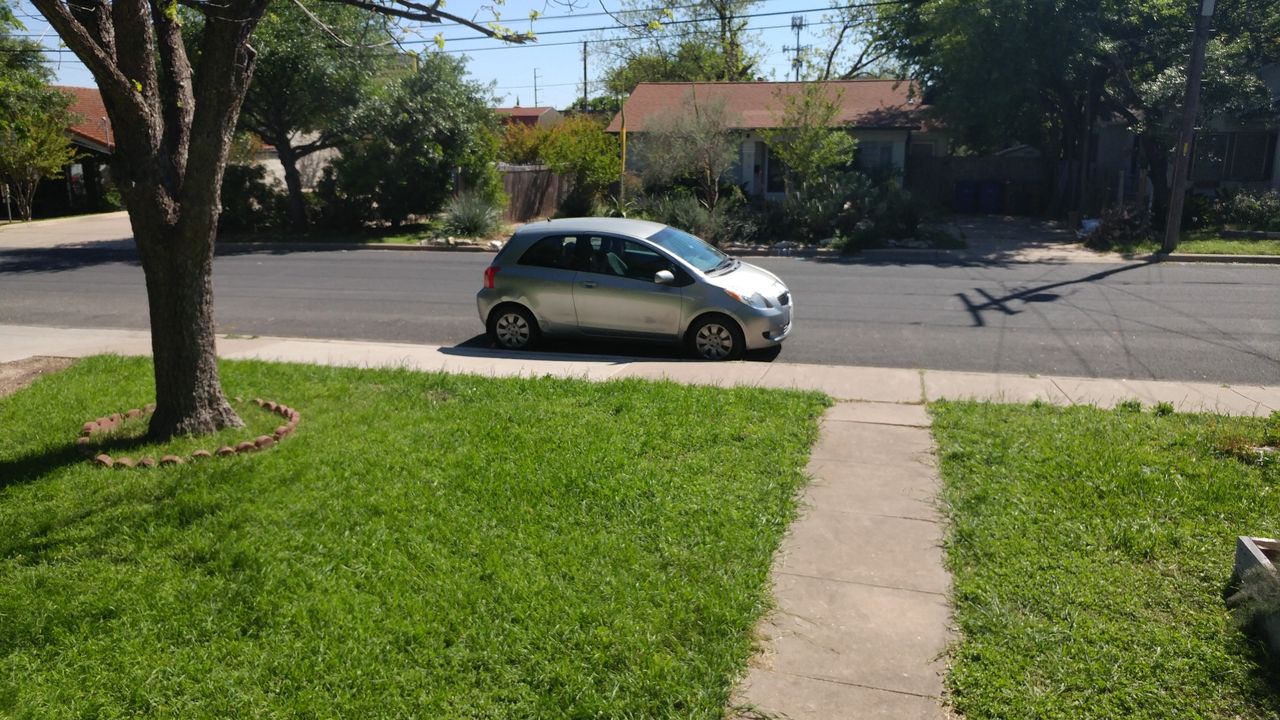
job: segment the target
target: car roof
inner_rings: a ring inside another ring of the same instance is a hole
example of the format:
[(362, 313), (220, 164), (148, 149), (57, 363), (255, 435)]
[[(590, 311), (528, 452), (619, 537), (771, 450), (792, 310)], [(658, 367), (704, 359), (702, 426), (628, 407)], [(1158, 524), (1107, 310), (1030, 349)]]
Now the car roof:
[(515, 236), (541, 236), (549, 234), (571, 233), (607, 233), (642, 238), (647, 238), (668, 226), (663, 224), (649, 221), (623, 218), (603, 217), (578, 217), (532, 222), (522, 226), (516, 231)]

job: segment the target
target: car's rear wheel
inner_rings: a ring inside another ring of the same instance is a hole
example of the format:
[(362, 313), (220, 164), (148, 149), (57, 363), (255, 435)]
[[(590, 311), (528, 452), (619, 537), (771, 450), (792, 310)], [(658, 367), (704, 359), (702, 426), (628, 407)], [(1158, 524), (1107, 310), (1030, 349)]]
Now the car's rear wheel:
[(487, 327), (489, 337), (499, 347), (512, 350), (530, 350), (537, 346), (541, 336), (540, 329), (533, 315), (524, 307), (512, 304), (498, 306), (490, 315)]
[(737, 323), (727, 316), (719, 315), (709, 315), (698, 319), (690, 329), (686, 339), (691, 353), (702, 359), (715, 361), (741, 358), (745, 350), (745, 340), (742, 332)]

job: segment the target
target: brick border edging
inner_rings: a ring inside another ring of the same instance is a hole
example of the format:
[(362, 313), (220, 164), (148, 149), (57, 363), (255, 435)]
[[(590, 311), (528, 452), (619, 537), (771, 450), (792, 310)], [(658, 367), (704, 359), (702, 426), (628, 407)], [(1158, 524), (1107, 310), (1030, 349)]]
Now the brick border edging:
[(204, 449), (194, 450), (189, 456), (165, 455), (157, 462), (153, 457), (145, 456), (135, 460), (128, 456), (115, 458), (105, 453), (94, 454), (92, 439), (95, 434), (118, 427), (126, 420), (142, 417), (155, 411), (155, 403), (96, 419), (85, 423), (76, 442), (82, 453), (91, 458), (94, 464), (104, 468), (121, 467), (125, 468), (144, 467), (155, 467), (161, 465), (179, 465), (187, 462), (215, 456), (222, 457), (268, 449), (294, 433), (300, 421), (300, 414), (297, 410), (276, 402), (255, 398), (253, 402), (264, 409), (286, 419), (286, 423), (276, 427), (272, 435), (262, 435), (239, 443), (235, 446), (225, 445), (212, 452)]

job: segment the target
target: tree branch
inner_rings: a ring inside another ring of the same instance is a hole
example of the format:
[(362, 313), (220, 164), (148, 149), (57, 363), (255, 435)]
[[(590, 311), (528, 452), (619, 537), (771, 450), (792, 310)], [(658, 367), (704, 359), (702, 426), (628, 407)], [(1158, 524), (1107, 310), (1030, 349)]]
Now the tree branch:
[(150, 0), (159, 54), (163, 71), (160, 75), (160, 94), (159, 101), (164, 122), (162, 141), (162, 151), (174, 176), (174, 187), (180, 185), (185, 174), (189, 145), (189, 133), (194, 110), (194, 99), (192, 85), (192, 70), (186, 51), (176, 13), (176, 4), (165, 7), (160, 4), (165, 0)]
[[(143, 113), (143, 104), (133, 95), (131, 86), (116, 64), (114, 57), (114, 42), (109, 48), (99, 44), (86, 27), (73, 16), (68, 6), (60, 0), (32, 0), (33, 5), (37, 8), (66, 44), (91, 71), (101, 91), (110, 95), (113, 101), (120, 102), (122, 110), (131, 105), (134, 112), (140, 119)], [(105, 6), (97, 11), (105, 12)]]
[(486, 36), (514, 43), (523, 43), (531, 38), (526, 35), (498, 31), (462, 17), (439, 10), (440, 1), (427, 5), (411, 0), (389, 0), (396, 5), (402, 6), (404, 9), (368, 0), (338, 0), (339, 2), (374, 12), (401, 18), (423, 22), (438, 23), (447, 20), (477, 31)]
[(841, 26), (838, 34), (832, 46), (826, 56), (825, 67), (820, 79), (824, 81), (829, 80), (833, 62), (843, 42), (845, 35), (850, 28), (849, 22), (845, 22)]

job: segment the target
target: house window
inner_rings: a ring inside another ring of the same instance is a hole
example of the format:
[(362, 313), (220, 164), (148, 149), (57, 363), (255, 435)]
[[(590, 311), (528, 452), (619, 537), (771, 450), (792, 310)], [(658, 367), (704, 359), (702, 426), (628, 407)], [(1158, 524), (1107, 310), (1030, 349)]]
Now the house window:
[(1225, 179), (1235, 181), (1249, 182), (1264, 181), (1270, 178), (1271, 162), (1275, 149), (1275, 134), (1266, 132), (1239, 132), (1233, 134), (1230, 161), (1227, 168)]
[(1197, 135), (1195, 139), (1194, 157), (1191, 175), (1192, 180), (1199, 181), (1217, 181), (1223, 178), (1226, 165), (1230, 139), (1230, 133), (1206, 133)]
[(857, 154), (859, 167), (868, 171), (881, 171), (893, 168), (893, 147), (894, 143), (885, 141), (859, 141)]
[(933, 157), (935, 154), (935, 143), (931, 141), (925, 142), (920, 141), (916, 142), (912, 142), (910, 148), (910, 153), (911, 157)]

